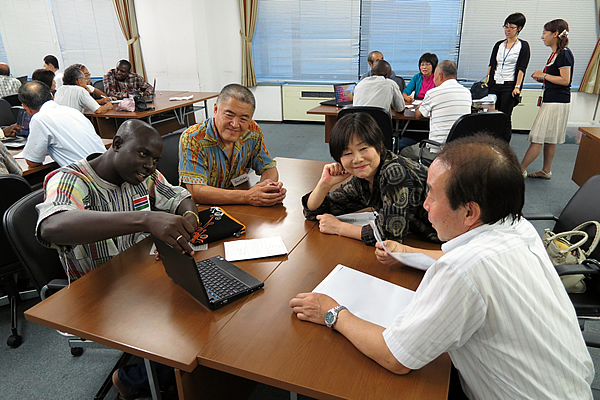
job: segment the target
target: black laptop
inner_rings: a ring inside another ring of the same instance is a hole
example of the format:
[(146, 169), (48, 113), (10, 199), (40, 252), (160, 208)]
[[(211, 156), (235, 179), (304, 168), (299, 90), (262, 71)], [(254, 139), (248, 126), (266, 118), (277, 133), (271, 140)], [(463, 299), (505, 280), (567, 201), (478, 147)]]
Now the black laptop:
[(176, 283), (187, 291), (200, 302), (211, 310), (216, 310), (236, 300), (262, 288), (265, 284), (219, 256), (196, 262), (192, 256), (180, 253), (161, 240), (153, 237), (155, 244), (168, 276)]
[(319, 104), (326, 105), (334, 105), (340, 107), (352, 105), (353, 101), (353, 94), (356, 83), (346, 83), (342, 84), (334, 84), (334, 89), (335, 99), (329, 100)]

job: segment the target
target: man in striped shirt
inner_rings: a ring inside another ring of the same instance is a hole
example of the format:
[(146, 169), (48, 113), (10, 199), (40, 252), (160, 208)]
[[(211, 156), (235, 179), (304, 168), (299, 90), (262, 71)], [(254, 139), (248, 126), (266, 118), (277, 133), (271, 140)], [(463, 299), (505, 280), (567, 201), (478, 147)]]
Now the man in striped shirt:
[[(289, 302), (299, 319), (329, 325), (345, 336), (362, 352), (392, 372), (402, 375), (421, 368), (447, 351), (460, 378), (450, 380), (451, 398), (488, 399), (592, 399), (590, 384), (594, 377), (594, 367), (581, 333), (574, 308), (536, 230), (522, 215), (525, 187), (518, 159), (506, 143), (486, 135), (459, 139), (448, 144), (430, 167), (427, 182), (429, 191), (424, 206), (440, 239), (445, 241), (435, 263), (427, 271), (412, 300), (389, 327), (384, 328), (361, 319), (324, 294), (302, 292)], [(393, 252), (420, 252), (420, 250), (391, 241), (385, 241), (386, 247)], [(390, 265), (391, 257), (379, 246), (375, 253), (380, 261)]]
[(137, 120), (127, 120), (120, 127), (109, 150), (102, 154), (95, 154), (48, 174), (44, 182), (45, 202), (37, 206), (39, 215), (36, 232), (37, 238), (43, 245), (57, 249), (68, 277), (72, 280), (79, 278), (146, 237), (148, 232), (165, 241), (181, 252), (193, 252), (188, 243), (198, 223), (197, 209), (189, 193), (184, 188), (171, 186), (161, 173), (156, 169), (156, 164), (161, 155), (163, 144), (159, 133), (147, 123)]
[[(461, 116), (471, 112), (471, 108), (472, 100), (470, 91), (457, 81), (457, 67), (455, 63), (449, 60), (445, 60), (439, 63), (434, 73), (434, 82), (436, 87), (427, 92), (423, 101), (418, 107), (415, 112), (415, 118), (420, 119), (426, 117), (430, 117), (430, 124), (429, 139), (441, 143), (445, 143), (450, 130), (455, 121)], [(401, 155), (414, 160), (418, 161), (420, 149), (418, 143), (402, 148)], [(433, 160), (440, 151), (439, 147), (428, 144), (423, 150), (423, 157), (429, 160)]]

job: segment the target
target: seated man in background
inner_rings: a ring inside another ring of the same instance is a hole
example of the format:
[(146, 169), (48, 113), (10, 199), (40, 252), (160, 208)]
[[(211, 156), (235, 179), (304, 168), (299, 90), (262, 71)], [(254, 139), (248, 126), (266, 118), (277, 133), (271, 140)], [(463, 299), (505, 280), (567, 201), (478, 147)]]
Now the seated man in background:
[[(384, 58), (382, 53), (378, 51), (371, 51), (368, 55), (368, 59), (367, 59), (369, 66), (371, 69), (365, 73), (360, 76), (359, 80), (363, 80), (363, 79), (372, 75), (372, 69), (375, 62), (375, 61), (379, 60), (383, 60)], [(392, 70), (389, 79), (392, 79), (394, 82), (396, 78), (396, 73)]]
[[(436, 86), (427, 92), (422, 102), (415, 111), (415, 118), (420, 119), (430, 116), (430, 124), (429, 139), (441, 143), (445, 143), (451, 128), (454, 123), (460, 116), (471, 113), (472, 98), (470, 91), (457, 81), (457, 67), (455, 63), (449, 60), (444, 60), (438, 64), (434, 73), (434, 82)], [(402, 138), (398, 143), (401, 150), (400, 155), (415, 160), (419, 160), (420, 147), (416, 140), (408, 138)], [(440, 147), (427, 144), (423, 151), (423, 158), (433, 160), (440, 151)]]
[(397, 112), (403, 112), (405, 105), (404, 99), (400, 90), (395, 81), (389, 79), (392, 71), (388, 62), (384, 60), (378, 60), (374, 62), (371, 76), (365, 78), (358, 82), (354, 90), (353, 102), (353, 106), (374, 106), (386, 109), (391, 112), (391, 106)]
[(85, 82), (86, 88), (91, 96), (101, 105), (111, 102), (111, 98), (107, 97), (105, 93), (92, 85), (91, 76), (90, 72), (85, 65), (81, 64), (73, 64), (80, 69), (84, 76), (84, 80)]
[[(37, 206), (39, 215), (36, 232), (37, 238), (43, 245), (57, 250), (69, 279), (74, 280), (88, 273), (146, 237), (148, 232), (164, 241), (179, 251), (194, 254), (188, 242), (198, 224), (197, 208), (184, 188), (171, 186), (155, 166), (162, 152), (163, 144), (159, 133), (147, 123), (139, 120), (127, 120), (120, 127), (109, 150), (100, 156), (96, 154), (50, 173), (44, 182), (45, 202)], [(144, 363), (128, 365), (114, 372), (113, 381), (123, 398), (132, 398), (133, 393), (149, 389)], [(164, 386), (173, 385), (175, 378), (172, 368), (158, 364), (157, 368), (159, 383)]]
[(0, 63), (0, 97), (3, 97), (19, 93), (18, 90), (22, 83), (16, 78), (10, 76), (10, 69), (7, 63)]
[(149, 96), (154, 94), (154, 88), (139, 75), (135, 73), (131, 72), (131, 63), (126, 60), (120, 60), (115, 68), (107, 72), (103, 79), (105, 92), (108, 97), (114, 97), (118, 99), (128, 98), (129, 94), (141, 94), (145, 96)]
[(57, 58), (53, 55), (47, 55), (44, 59), (44, 69), (51, 71), (55, 74), (54, 78), (56, 83), (56, 89), (63, 85), (63, 75), (62, 71), (59, 71), (59, 63)]
[(54, 79), (55, 75), (52, 71), (45, 69), (36, 69), (32, 75), (32, 80), (39, 81), (47, 85), (53, 94), (56, 90), (56, 83)]
[(109, 100), (101, 106), (91, 97), (87, 87), (84, 75), (77, 63), (68, 67), (65, 71), (63, 77), (63, 85), (55, 92), (54, 99), (58, 104), (71, 107), (83, 113), (87, 109), (97, 114), (101, 114), (112, 109), (112, 104)]
[(80, 160), (94, 153), (104, 153), (106, 149), (101, 139), (95, 131), (91, 122), (80, 112), (68, 106), (61, 106), (54, 101), (47, 85), (38, 81), (30, 81), (19, 88), (19, 99), (27, 113), (32, 116), (29, 126), (29, 136), (23, 152), (23, 156), (30, 167), (41, 165), (47, 154), (62, 167)]
[[(180, 183), (184, 183), (195, 201), (202, 204), (248, 204), (258, 206), (271, 206), (282, 202), (285, 197), (286, 191), (278, 180), (278, 173), (275, 162), (269, 155), (261, 129), (252, 118), (255, 108), (255, 98), (250, 90), (240, 84), (229, 84), (222, 89), (215, 104), (213, 117), (189, 128), (181, 135), (179, 169)], [(248, 169), (261, 176), (260, 182), (248, 190), (225, 190), (232, 186), (236, 186), (248, 180)]]
[[(411, 301), (387, 329), (358, 318), (347, 309), (339, 308), (337, 302), (324, 294), (301, 293), (289, 303), (300, 320), (324, 324), (326, 313), (328, 324), (350, 340), (358, 349), (388, 370), (401, 375), (422, 368), (447, 351), (460, 377), (460, 383), (451, 379), (449, 398), (494, 399), (592, 399), (590, 383), (594, 377), (594, 367), (581, 333), (574, 308), (536, 230), (522, 215), (526, 191), (518, 159), (506, 142), (487, 136), (461, 138), (447, 144), (429, 169), (427, 184), (429, 191), (424, 206), (440, 239), (448, 241), (442, 245), (443, 254), (426, 272)], [(391, 259), (380, 247), (376, 253), (381, 262)], [(403, 251), (403, 245), (397, 244), (389, 251)], [(459, 398), (461, 384), (464, 394)]]

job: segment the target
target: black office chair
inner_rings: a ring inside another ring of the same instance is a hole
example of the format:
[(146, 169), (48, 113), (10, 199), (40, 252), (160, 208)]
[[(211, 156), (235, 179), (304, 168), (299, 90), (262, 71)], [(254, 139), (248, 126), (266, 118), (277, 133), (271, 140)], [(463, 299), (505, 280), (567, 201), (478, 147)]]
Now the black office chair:
[(4, 96), (2, 99), (6, 100), (12, 107), (19, 106), (21, 106), (21, 103), (19, 99), (18, 98), (18, 94), (14, 94), (12, 95)]
[(401, 92), (405, 89), (406, 86), (405, 81), (403, 78), (397, 75), (396, 74), (395, 80), (398, 85)]
[(104, 89), (104, 84), (103, 79), (101, 79), (94, 82), (93, 81), (93, 86), (97, 89), (103, 92), (104, 92), (105, 88)]
[(338, 116), (338, 120), (344, 116), (351, 113), (362, 112), (367, 113), (373, 117), (379, 126), (383, 134), (385, 147), (390, 150), (393, 150), (393, 133), (391, 113), (385, 109), (379, 107), (367, 106), (348, 106), (339, 111)]
[[(553, 220), (557, 222), (551, 231), (558, 233), (572, 230), (581, 223), (592, 220), (600, 221), (600, 174), (592, 177), (585, 182), (572, 197), (558, 217), (550, 214), (543, 214), (525, 215), (528, 220)], [(556, 266), (559, 275), (582, 274), (587, 275), (586, 284), (587, 290), (583, 293), (569, 293), (570, 298), (574, 305), (577, 315), (582, 318), (600, 316), (600, 265), (590, 260), (600, 260), (600, 245), (590, 255), (587, 262), (582, 265), (574, 265)], [(588, 242), (583, 246), (586, 250), (596, 234), (592, 226), (586, 231), (589, 237)]]
[[(64, 271), (56, 250), (44, 247), (36, 239), (35, 232), (38, 215), (36, 205), (42, 203), (44, 199), (44, 192), (42, 188), (27, 195), (12, 205), (4, 215), (3, 222), (6, 234), (21, 263), (27, 271), (42, 300), (57, 291), (62, 289), (68, 285), (67, 277)], [(95, 399), (103, 399), (112, 386), (112, 375), (114, 371), (127, 363), (132, 355), (123, 353), (105, 380), (102, 386), (96, 394)], [(72, 356), (80, 356), (83, 352), (83, 347), (105, 347), (92, 342), (72, 336), (69, 340)]]
[(8, 126), (13, 124), (17, 122), (15, 115), (13, 114), (12, 107), (9, 102), (2, 98), (0, 101), (0, 126)]
[[(13, 348), (19, 347), (22, 342), (22, 337), (18, 334), (17, 315), (17, 303), (19, 299), (18, 280), (18, 273), (24, 269), (7, 239), (4, 229), (0, 229), (0, 285), (8, 299), (11, 309), (11, 334), (7, 340), (7, 345)], [(16, 202), (23, 197), (31, 192), (31, 185), (22, 177), (17, 175), (8, 174), (4, 175), (0, 175), (0, 209), (0, 216), (3, 216), (8, 209)]]
[[(492, 111), (488, 112), (474, 113), (463, 115), (456, 120), (450, 130), (446, 142), (448, 142), (463, 137), (471, 136), (478, 133), (485, 133), (505, 141), (509, 142), (510, 138), (506, 136), (506, 127), (509, 122), (508, 117), (503, 112), (497, 111)], [(427, 144), (442, 147), (444, 143), (440, 143), (429, 139), (423, 139), (419, 145), (420, 149), (419, 158), (420, 163), (426, 165), (430, 165), (433, 160), (423, 158), (423, 149)]]
[(181, 132), (174, 132), (169, 134), (162, 136), (163, 144), (163, 149), (160, 160), (157, 165), (157, 169), (164, 175), (169, 183), (176, 186), (179, 185), (179, 143)]

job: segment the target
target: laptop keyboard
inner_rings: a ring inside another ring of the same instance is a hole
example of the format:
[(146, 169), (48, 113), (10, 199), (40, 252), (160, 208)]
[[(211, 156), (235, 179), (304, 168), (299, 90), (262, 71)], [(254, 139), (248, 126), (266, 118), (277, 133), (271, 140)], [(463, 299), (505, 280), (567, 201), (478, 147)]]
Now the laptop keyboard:
[(196, 263), (204, 285), (208, 294), (216, 299), (225, 298), (236, 294), (248, 288), (248, 286), (235, 278), (225, 273), (211, 260), (207, 259)]

